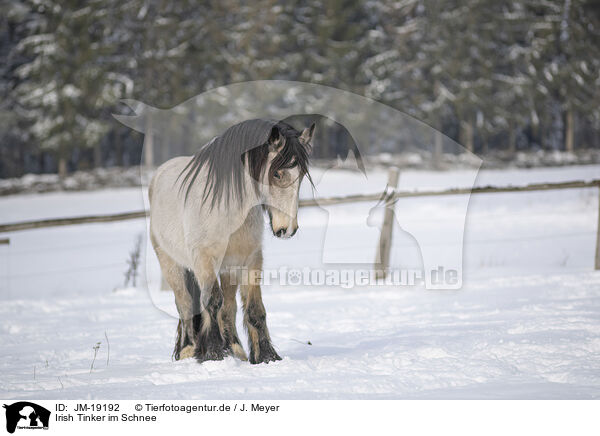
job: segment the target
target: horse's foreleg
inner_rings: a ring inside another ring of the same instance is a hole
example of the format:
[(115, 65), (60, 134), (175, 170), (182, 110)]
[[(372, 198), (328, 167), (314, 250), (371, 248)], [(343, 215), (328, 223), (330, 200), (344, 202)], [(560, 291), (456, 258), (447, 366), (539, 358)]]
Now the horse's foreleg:
[(220, 319), (222, 323), (220, 326), (221, 332), (225, 341), (225, 348), (232, 353), (238, 358), (242, 360), (248, 360), (245, 352), (242, 346), (238, 336), (236, 325), (237, 302), (236, 301), (237, 285), (233, 283), (228, 273), (221, 273), (221, 286), (224, 297), (224, 302), (221, 311)]
[(226, 342), (221, 332), (220, 325), (222, 325), (221, 313), (221, 309), (223, 305), (223, 294), (216, 280), (211, 287), (202, 290), (202, 296), (208, 295), (208, 297), (202, 298), (202, 311), (201, 315), (202, 319), (196, 342), (195, 356), (199, 361), (214, 360), (221, 360), (227, 355)]
[[(266, 322), (266, 311), (262, 299), (260, 284), (253, 280), (257, 275), (251, 274), (252, 276), (240, 286), (240, 291), (242, 299), (244, 314), (244, 324), (247, 331), (250, 350), (249, 357), (249, 361), (254, 364), (281, 360), (281, 358), (272, 346), (269, 333)], [(262, 256), (259, 255), (253, 265), (249, 265), (249, 271), (255, 270), (262, 271)]]
[(200, 291), (201, 324), (197, 336), (196, 343), (195, 356), (199, 361), (214, 360), (222, 360), (227, 353), (225, 348), (226, 344), (220, 329), (220, 325), (222, 325), (221, 312), (224, 298), (223, 293), (216, 279), (215, 269), (218, 268), (213, 259), (206, 256), (202, 256), (195, 263), (194, 272)]

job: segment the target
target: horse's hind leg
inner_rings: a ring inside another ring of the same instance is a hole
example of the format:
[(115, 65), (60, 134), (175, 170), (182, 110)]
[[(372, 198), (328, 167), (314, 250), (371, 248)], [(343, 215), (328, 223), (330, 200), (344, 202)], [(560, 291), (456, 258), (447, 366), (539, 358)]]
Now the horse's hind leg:
[(186, 285), (186, 270), (175, 262), (157, 243), (151, 235), (151, 241), (158, 258), (161, 267), (161, 271), (167, 282), (171, 287), (175, 296), (176, 305), (179, 315), (179, 321), (177, 329), (177, 337), (173, 353), (173, 359), (178, 360), (193, 356), (195, 346), (194, 317), (193, 301), (191, 292)]
[[(254, 364), (261, 363), (267, 363), (272, 361), (281, 360), (281, 358), (272, 346), (268, 329), (266, 323), (266, 311), (262, 299), (260, 284), (250, 282), (243, 282), (240, 288), (244, 312), (244, 324), (247, 330), (250, 349), (249, 357), (249, 361)], [(256, 270), (262, 270), (262, 253), (257, 253), (253, 262), (249, 266), (249, 271)]]
[(220, 275), (221, 281), (221, 287), (223, 292), (224, 300), (223, 306), (221, 310), (221, 314), (219, 318), (220, 322), (220, 327), (225, 343), (226, 350), (230, 351), (238, 358), (244, 361), (248, 359), (239, 339), (236, 326), (237, 301), (236, 301), (237, 285), (233, 283), (228, 273), (223, 273)]

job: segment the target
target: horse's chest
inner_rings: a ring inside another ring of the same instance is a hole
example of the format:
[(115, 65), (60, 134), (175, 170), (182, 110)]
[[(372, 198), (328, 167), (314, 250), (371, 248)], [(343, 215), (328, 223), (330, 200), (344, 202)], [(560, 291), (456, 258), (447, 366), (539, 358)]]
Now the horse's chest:
[(262, 222), (259, 221), (256, 225), (250, 225), (247, 223), (230, 236), (228, 245), (224, 259), (224, 263), (229, 266), (237, 266), (246, 265), (249, 260), (258, 252), (259, 254), (262, 250), (262, 235), (263, 233)]

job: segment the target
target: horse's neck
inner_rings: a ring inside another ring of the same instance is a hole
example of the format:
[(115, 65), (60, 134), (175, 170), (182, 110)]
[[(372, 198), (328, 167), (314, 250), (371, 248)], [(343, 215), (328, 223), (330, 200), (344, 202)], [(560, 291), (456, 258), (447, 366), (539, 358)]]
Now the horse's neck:
[(251, 209), (258, 205), (261, 205), (263, 202), (260, 192), (257, 192), (258, 182), (253, 179), (249, 172), (248, 165), (244, 165), (244, 186), (245, 192), (240, 201), (238, 205), (241, 213), (246, 217)]
[(227, 230), (232, 234), (236, 232), (245, 225), (249, 225), (253, 228), (256, 226), (262, 226), (262, 219), (261, 221), (262, 211), (256, 207), (262, 204), (262, 199), (255, 189), (255, 185), (249, 173), (245, 171), (243, 180), (245, 191), (237, 201), (230, 201), (227, 207), (224, 203), (220, 203), (220, 211), (217, 213), (211, 213), (213, 220), (215, 215), (219, 216), (217, 225)]

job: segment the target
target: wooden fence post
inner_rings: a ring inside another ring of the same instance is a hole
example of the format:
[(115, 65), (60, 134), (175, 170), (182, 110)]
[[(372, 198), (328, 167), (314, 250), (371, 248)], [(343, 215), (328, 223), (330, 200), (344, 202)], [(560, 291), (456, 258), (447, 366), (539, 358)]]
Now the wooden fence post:
[[(2, 279), (0, 274), (0, 289), (5, 289), (3, 290), (9, 291), (9, 279), (10, 263), (8, 258), (8, 254), (9, 252), (7, 250), (7, 258), (5, 262), (5, 271), (1, 272), (4, 273), (4, 279)], [(10, 242), (10, 239), (8, 238), (0, 238), (0, 246), (5, 245), (9, 246)]]
[(597, 234), (596, 242), (595, 263), (595, 270), (600, 270), (600, 183), (598, 183), (598, 189), (599, 193), (598, 202), (598, 213)]
[(391, 245), (392, 245), (393, 228), (395, 204), (394, 195), (397, 188), (399, 177), (399, 168), (391, 167), (388, 173), (388, 180), (383, 199), (386, 206), (384, 214), (384, 219), (377, 251), (375, 262), (375, 277), (378, 279), (385, 278), (387, 274), (387, 269), (389, 266)]

